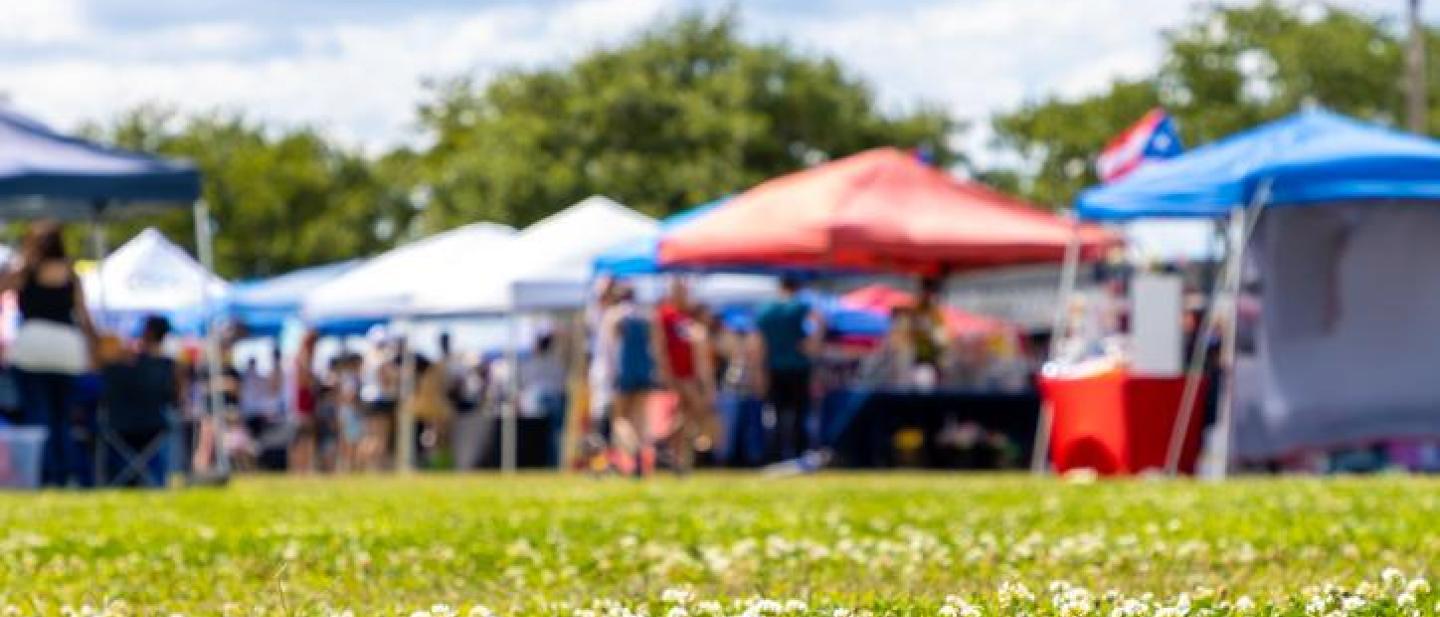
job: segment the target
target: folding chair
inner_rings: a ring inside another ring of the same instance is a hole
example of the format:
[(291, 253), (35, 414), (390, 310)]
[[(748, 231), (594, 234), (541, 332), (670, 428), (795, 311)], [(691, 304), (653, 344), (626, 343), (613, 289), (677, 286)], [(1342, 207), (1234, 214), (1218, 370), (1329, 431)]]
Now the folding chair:
[(98, 486), (135, 486), (164, 487), (168, 470), (165, 455), (172, 434), (168, 408), (169, 393), (163, 391), (166, 386), (154, 379), (154, 367), (147, 367), (142, 363), (118, 363), (107, 366), (102, 373), (104, 384), (97, 419), (96, 482)]

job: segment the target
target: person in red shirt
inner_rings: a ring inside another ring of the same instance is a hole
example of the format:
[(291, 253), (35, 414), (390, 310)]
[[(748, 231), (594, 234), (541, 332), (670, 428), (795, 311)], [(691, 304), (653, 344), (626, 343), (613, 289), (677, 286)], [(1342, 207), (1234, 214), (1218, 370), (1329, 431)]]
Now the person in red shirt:
[(319, 337), (317, 332), (310, 331), (305, 334), (298, 352), (294, 359), (292, 382), (294, 388), (293, 411), (296, 433), (289, 451), (288, 466), (293, 473), (307, 474), (314, 470), (315, 457), (318, 447), (317, 419), (316, 415), (318, 386), (313, 369), (315, 349)]
[(653, 321), (656, 332), (659, 371), (662, 384), (674, 392), (677, 399), (676, 422), (669, 441), (677, 472), (686, 472), (693, 467), (696, 450), (708, 451), (714, 443), (714, 412), (710, 403), (714, 390), (708, 372), (700, 370), (696, 344), (704, 337), (698, 330), (703, 327), (692, 318), (693, 306), (690, 301), (687, 287), (683, 279), (676, 277), (671, 280), (668, 296), (656, 307), (656, 317)]

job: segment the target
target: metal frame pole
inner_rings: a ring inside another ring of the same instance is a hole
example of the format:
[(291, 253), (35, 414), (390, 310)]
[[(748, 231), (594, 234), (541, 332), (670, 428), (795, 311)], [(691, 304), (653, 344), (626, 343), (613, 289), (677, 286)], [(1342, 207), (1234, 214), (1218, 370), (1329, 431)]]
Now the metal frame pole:
[[(206, 277), (201, 279), (202, 319), (206, 326), (205, 338), (208, 378), (208, 398), (212, 434), (211, 445), (213, 451), (216, 474), (223, 476), (228, 475), (230, 468), (223, 441), (224, 429), (224, 403), (220, 385), (223, 377), (220, 358), (221, 348), (216, 321), (212, 312), (212, 301), (210, 291), (210, 279)], [(203, 199), (194, 202), (194, 217), (198, 256), (208, 275), (214, 272), (213, 228), (208, 205)]]
[(1221, 310), (1229, 312), (1224, 324), (1221, 354), (1222, 388), (1217, 395), (1217, 430), (1219, 434), (1218, 446), (1223, 478), (1228, 466), (1228, 454), (1231, 436), (1231, 422), (1234, 360), (1236, 339), (1239, 292), (1243, 270), (1243, 257), (1249, 237), (1269, 196), (1271, 182), (1267, 180), (1261, 183), (1247, 208), (1232, 212), (1228, 229), (1225, 267), (1211, 294), (1211, 301), (1201, 330), (1194, 341), (1180, 405), (1167, 449), (1166, 474), (1173, 477), (1178, 474), (1180, 460), (1198, 396), (1200, 382), (1204, 374), (1204, 363), (1208, 356), (1208, 341), (1221, 325)]
[(414, 410), (418, 381), (416, 370), (414, 340), (414, 322), (408, 318), (400, 322), (402, 334), (401, 382), (394, 435), (395, 441), (395, 470), (404, 474), (415, 470), (415, 418)]
[[(93, 314), (97, 313), (103, 317), (105, 309), (105, 301), (103, 271), (103, 263), (108, 251), (106, 235), (101, 219), (104, 203), (96, 202), (90, 221), (91, 247), (95, 262), (94, 279), (96, 283), (93, 290), (93, 298), (97, 309)], [(93, 466), (95, 486), (108, 486), (107, 449), (102, 424), (108, 421), (108, 411), (102, 401), (97, 412), (106, 416), (101, 422), (97, 422), (96, 433), (93, 437), (94, 462)], [(90, 307), (78, 307), (82, 310), (88, 311)], [(87, 302), (92, 297), (87, 293)]]
[[(1078, 278), (1081, 243), (1080, 223), (1071, 218), (1071, 234), (1063, 258), (1060, 283), (1057, 293), (1056, 305), (1052, 319), (1048, 358), (1052, 360), (1058, 355), (1061, 343), (1068, 334), (1067, 319), (1069, 301), (1075, 290)], [(1052, 405), (1043, 401), (1032, 452), (1031, 468), (1032, 474), (1041, 475), (1047, 471), (1048, 449), (1050, 443), (1054, 412)]]
[(501, 428), (501, 468), (504, 473), (513, 473), (517, 469), (518, 449), (518, 410), (521, 384), (520, 379), (519, 352), (519, 317), (513, 308), (507, 315), (508, 336), (507, 355), (507, 376), (509, 395), (502, 409)]

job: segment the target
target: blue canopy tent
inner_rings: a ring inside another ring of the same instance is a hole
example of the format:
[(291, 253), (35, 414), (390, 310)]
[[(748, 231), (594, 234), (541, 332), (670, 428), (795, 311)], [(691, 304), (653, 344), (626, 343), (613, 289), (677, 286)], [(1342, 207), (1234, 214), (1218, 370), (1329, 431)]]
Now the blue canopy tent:
[[(34, 120), (0, 105), (0, 218), (13, 219), (48, 218), (91, 222), (96, 262), (107, 254), (101, 222), (174, 207), (193, 207), (199, 259), (206, 269), (213, 271), (212, 226), (207, 208), (201, 199), (200, 172), (191, 164), (108, 147), (61, 134)], [(220, 383), (219, 346), (212, 327), (206, 344), (211, 383)], [(215, 421), (220, 423), (221, 404), (219, 388), (212, 388), (210, 402)], [(229, 471), (223, 454), (216, 456), (217, 472)]]
[(1116, 183), (1084, 190), (1076, 203), (1078, 216), (1092, 221), (1122, 221), (1140, 218), (1223, 218), (1259, 199), (1267, 206), (1309, 205), (1358, 200), (1440, 200), (1440, 143), (1319, 109), (1310, 109), (1202, 146), (1176, 158), (1150, 163)]
[[(320, 285), (348, 272), (363, 262), (359, 259), (307, 268), (270, 278), (242, 283), (233, 286), (226, 303), (226, 312), (229, 317), (244, 326), (249, 335), (271, 337), (278, 336), (287, 320), (298, 316), (305, 295)], [(323, 321), (313, 325), (323, 334), (343, 335), (363, 333), (381, 321), (360, 319)]]
[(660, 234), (644, 241), (616, 248), (596, 258), (593, 263), (596, 274), (620, 277), (660, 273), (661, 269), (658, 262), (659, 243), (664, 235), (696, 220), (727, 202), (731, 198), (727, 196), (695, 207), (668, 217), (660, 222)]
[[(1183, 410), (1188, 410), (1198, 388), (1197, 369), (1204, 361), (1205, 342), (1222, 326), (1221, 365), (1226, 374), (1220, 395), (1217, 456), (1224, 467), (1231, 461), (1231, 439), (1240, 458), (1275, 457), (1304, 448), (1353, 443), (1400, 435), (1440, 435), (1440, 383), (1423, 373), (1440, 361), (1430, 342), (1440, 333), (1440, 285), (1430, 283), (1440, 250), (1430, 249), (1440, 226), (1440, 142), (1312, 108), (1209, 144), (1176, 158), (1147, 165), (1117, 183), (1084, 191), (1076, 202), (1079, 217), (1099, 221), (1125, 221), (1149, 217), (1230, 218), (1229, 254), (1203, 334), (1197, 338)], [(1256, 332), (1256, 353), (1250, 370), (1236, 371), (1236, 314), (1244, 264), (1252, 266), (1265, 295)], [(1183, 414), (1171, 439), (1171, 472), (1189, 423)], [(1248, 401), (1237, 413), (1231, 410), (1238, 391)]]

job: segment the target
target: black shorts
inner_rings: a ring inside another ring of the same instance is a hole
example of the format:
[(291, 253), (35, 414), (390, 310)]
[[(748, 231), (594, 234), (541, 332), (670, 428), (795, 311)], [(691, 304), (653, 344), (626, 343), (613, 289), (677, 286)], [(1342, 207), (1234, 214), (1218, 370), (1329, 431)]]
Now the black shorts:
[(396, 414), (398, 404), (393, 400), (383, 399), (370, 402), (366, 407), (366, 414), (369, 417), (384, 418), (393, 418)]

